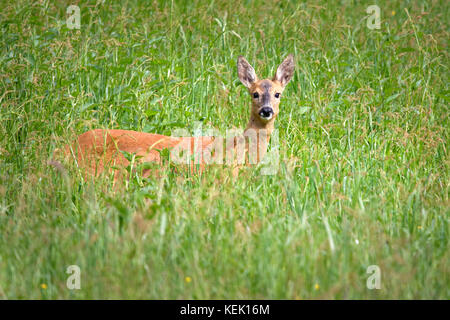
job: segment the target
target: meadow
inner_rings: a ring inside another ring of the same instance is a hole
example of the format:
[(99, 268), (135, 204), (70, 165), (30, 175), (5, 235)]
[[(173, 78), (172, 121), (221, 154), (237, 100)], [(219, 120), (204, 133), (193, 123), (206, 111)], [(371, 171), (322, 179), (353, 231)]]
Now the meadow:
[[(449, 6), (447, 1), (170, 1), (0, 1), (0, 299), (450, 299), (449, 202)], [(119, 188), (113, 187), (108, 176), (99, 177), (94, 183), (86, 180), (77, 168), (66, 163), (63, 170), (48, 165), (54, 150), (72, 141), (78, 135), (92, 128), (126, 129), (170, 135), (174, 129), (193, 130), (196, 123), (221, 130), (244, 127), (249, 119), (250, 97), (237, 77), (236, 58), (243, 54), (261, 77), (272, 77), (279, 63), (290, 53), (295, 55), (296, 72), (283, 95), (276, 124), (280, 142), (280, 163), (275, 175), (262, 175), (260, 166), (245, 167), (235, 179), (227, 168), (214, 167), (202, 174), (177, 174), (167, 166), (160, 177), (145, 179), (135, 174)], [(380, 6), (380, 29), (368, 28), (366, 8), (373, 4)], [(79, 265), (81, 290), (67, 288), (67, 267)], [(67, 24), (67, 6), (80, 6), (80, 29), (70, 29)], [(368, 266), (379, 267), (381, 289), (367, 287)]]

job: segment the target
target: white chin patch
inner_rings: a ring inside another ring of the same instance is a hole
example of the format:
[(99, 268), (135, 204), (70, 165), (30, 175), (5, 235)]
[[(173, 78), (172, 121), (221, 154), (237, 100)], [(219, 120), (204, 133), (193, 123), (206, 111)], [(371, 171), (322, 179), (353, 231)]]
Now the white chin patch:
[(266, 121), (268, 121), (272, 119), (273, 115), (271, 114), (267, 117), (266, 117), (262, 115), (260, 115), (260, 118)]

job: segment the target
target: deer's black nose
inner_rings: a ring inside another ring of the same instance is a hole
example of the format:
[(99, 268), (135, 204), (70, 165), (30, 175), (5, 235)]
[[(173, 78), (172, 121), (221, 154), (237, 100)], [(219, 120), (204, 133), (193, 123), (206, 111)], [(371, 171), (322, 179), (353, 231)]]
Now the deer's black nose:
[(273, 109), (269, 107), (264, 107), (260, 110), (259, 115), (264, 118), (268, 118), (272, 117), (273, 113)]

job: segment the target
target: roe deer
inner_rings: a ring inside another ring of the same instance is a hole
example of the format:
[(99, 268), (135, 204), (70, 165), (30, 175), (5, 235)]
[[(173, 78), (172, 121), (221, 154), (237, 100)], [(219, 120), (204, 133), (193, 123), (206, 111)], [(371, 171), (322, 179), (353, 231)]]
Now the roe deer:
[[(128, 130), (94, 129), (81, 134), (74, 143), (65, 147), (63, 152), (66, 157), (75, 159), (78, 167), (85, 169), (87, 174), (95, 177), (107, 169), (122, 167), (123, 168), (131, 164), (123, 154), (123, 151), (137, 155), (139, 162), (161, 162), (160, 150), (176, 147), (187, 150), (191, 155), (196, 138), (200, 143), (200, 151), (213, 148), (215, 137), (174, 137)], [(279, 65), (273, 78), (259, 80), (253, 68), (244, 57), (239, 56), (237, 62), (238, 76), (243, 85), (247, 87), (251, 96), (252, 104), (249, 121), (243, 136), (247, 138), (237, 139), (226, 148), (236, 149), (244, 140), (246, 153), (248, 153), (248, 134), (251, 131), (257, 135), (256, 144), (257, 153), (256, 162), (260, 161), (266, 153), (270, 137), (274, 129), (274, 122), (279, 112), (279, 106), (281, 95), (285, 87), (292, 77), (294, 72), (294, 60), (292, 55), (288, 55), (286, 59)], [(200, 164), (200, 171), (204, 169), (205, 163), (203, 160)], [(152, 171), (148, 170), (143, 172), (144, 177), (149, 175)]]

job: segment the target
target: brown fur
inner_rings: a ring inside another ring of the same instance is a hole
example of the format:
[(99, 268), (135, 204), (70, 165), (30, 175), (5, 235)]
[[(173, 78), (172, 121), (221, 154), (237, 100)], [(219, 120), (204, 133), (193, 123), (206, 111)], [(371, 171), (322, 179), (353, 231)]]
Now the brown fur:
[[(155, 134), (126, 130), (117, 130), (95, 129), (81, 134), (73, 144), (65, 147), (63, 151), (65, 157), (75, 160), (79, 168), (85, 169), (85, 176), (95, 177), (106, 170), (110, 173), (113, 168), (124, 168), (130, 164), (121, 151), (125, 151), (140, 157), (138, 161), (143, 162), (161, 162), (159, 150), (181, 146), (190, 146), (193, 151), (194, 137), (178, 138)], [(279, 112), (280, 98), (275, 97), (276, 92), (281, 95), (286, 85), (292, 77), (294, 64), (292, 55), (289, 55), (278, 68), (273, 79), (258, 80), (253, 68), (243, 57), (238, 57), (238, 74), (241, 81), (249, 90), (252, 100), (252, 105), (249, 122), (244, 133), (251, 129), (255, 130), (258, 134), (267, 134), (262, 145), (258, 144), (258, 163), (266, 152), (270, 137), (274, 127), (274, 121)], [(264, 103), (273, 109), (273, 117), (269, 120), (262, 119), (259, 114), (263, 102), (263, 98), (256, 99), (252, 96), (255, 92), (265, 99)], [(201, 137), (200, 150), (212, 147), (215, 140), (211, 137)], [(246, 139), (237, 139), (231, 147), (233, 148)], [(144, 171), (144, 176), (152, 175), (151, 170)], [(200, 163), (200, 171), (204, 170), (206, 164)], [(119, 178), (119, 170), (115, 175), (115, 180)]]

